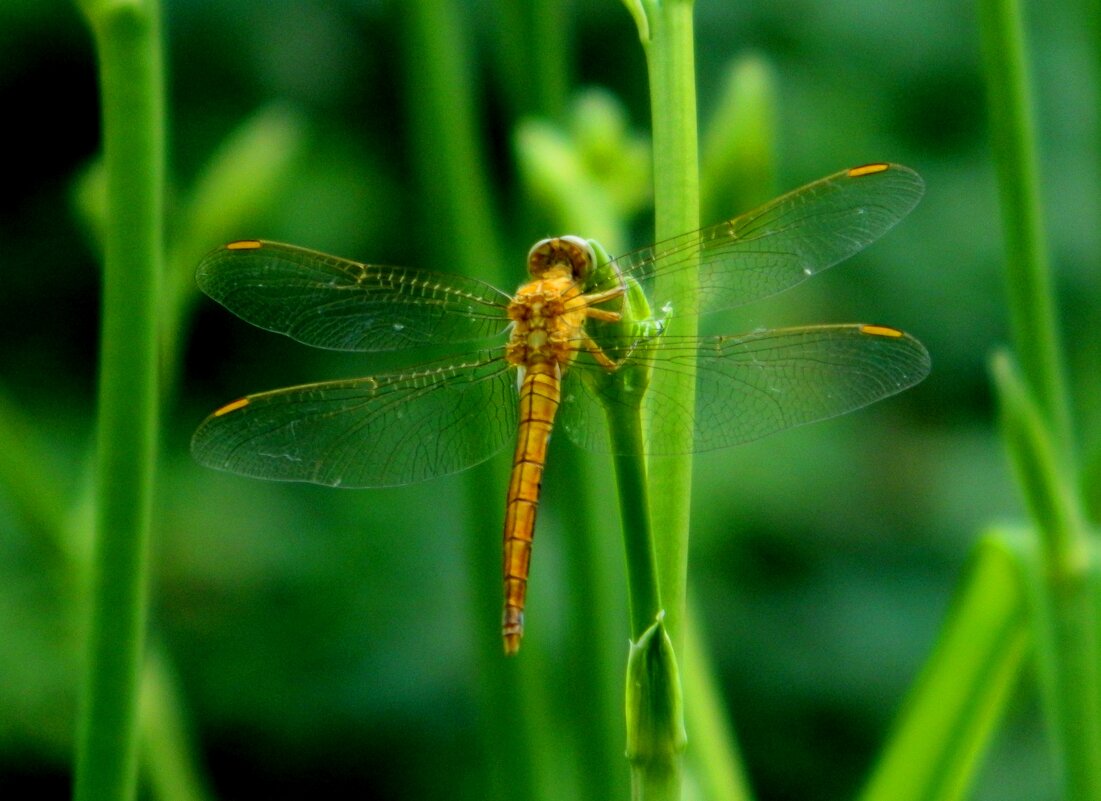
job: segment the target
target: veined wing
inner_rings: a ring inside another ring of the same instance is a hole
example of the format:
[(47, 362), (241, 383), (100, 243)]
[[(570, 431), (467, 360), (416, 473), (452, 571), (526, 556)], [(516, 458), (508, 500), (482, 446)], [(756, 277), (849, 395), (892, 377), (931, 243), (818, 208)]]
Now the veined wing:
[(654, 284), (663, 276), (699, 265), (698, 314), (733, 307), (782, 291), (851, 256), (879, 238), (915, 207), (925, 188), (919, 174), (902, 165), (881, 163), (848, 169), (795, 190), (734, 219), (658, 243), (613, 260), (623, 274), (641, 281), (656, 313), (671, 303), (673, 313), (690, 307), (685, 299), (673, 297)]
[(257, 326), (289, 336), (308, 345), (339, 350), (362, 351), (387, 351), (431, 343), (446, 344), (476, 340), (502, 333), (509, 324), (505, 312), (510, 296), (485, 283), (466, 277), (407, 268), (364, 264), (285, 244), (256, 240), (234, 242), (207, 255), (198, 268), (197, 281), (201, 289), (236, 315)]
[(192, 452), (198, 461), (211, 467), (253, 477), (352, 487), (398, 486), (456, 472), (486, 460), (515, 436), (518, 418), (514, 372), (497, 351), (472, 353), (468, 359), (440, 362), (389, 375), (305, 385), (251, 395), (222, 407), (203, 422), (192, 438)]
[[(630, 359), (658, 371), (694, 372), (697, 385), (695, 408), (685, 410), (679, 398), (657, 394), (651, 385), (645, 402), (651, 406), (650, 422), (646, 437), (646, 452), (659, 455), (682, 452), (680, 420), (692, 421), (694, 450), (700, 452), (735, 445), (804, 424), (837, 416), (897, 393), (920, 382), (930, 371), (930, 357), (919, 341), (896, 329), (873, 325), (847, 324), (764, 330), (744, 335), (697, 338), (661, 338), (652, 349), (638, 349)], [(581, 362), (565, 375), (558, 424), (575, 443), (590, 450), (610, 451), (602, 402), (618, 403), (615, 395), (602, 394), (599, 367)]]

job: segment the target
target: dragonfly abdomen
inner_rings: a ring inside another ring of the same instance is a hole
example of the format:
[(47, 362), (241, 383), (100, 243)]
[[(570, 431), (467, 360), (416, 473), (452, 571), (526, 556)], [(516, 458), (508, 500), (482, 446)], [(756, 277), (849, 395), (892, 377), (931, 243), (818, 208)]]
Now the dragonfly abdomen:
[(503, 635), (505, 652), (512, 655), (518, 651), (523, 631), (523, 618), (534, 528), (548, 443), (559, 402), (560, 379), (558, 364), (552, 361), (539, 361), (527, 367), (520, 391), (520, 417), (517, 442), (508, 492), (504, 531), (504, 592)]

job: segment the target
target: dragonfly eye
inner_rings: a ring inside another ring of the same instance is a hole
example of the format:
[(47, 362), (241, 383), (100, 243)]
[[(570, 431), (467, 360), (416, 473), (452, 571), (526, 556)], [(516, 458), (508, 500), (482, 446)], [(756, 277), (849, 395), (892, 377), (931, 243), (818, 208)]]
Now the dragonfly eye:
[(543, 239), (533, 245), (528, 255), (528, 270), (533, 277), (538, 278), (555, 268), (567, 268), (575, 280), (582, 280), (588, 276), (596, 260), (592, 246), (585, 240), (576, 236), (568, 235), (561, 237)]

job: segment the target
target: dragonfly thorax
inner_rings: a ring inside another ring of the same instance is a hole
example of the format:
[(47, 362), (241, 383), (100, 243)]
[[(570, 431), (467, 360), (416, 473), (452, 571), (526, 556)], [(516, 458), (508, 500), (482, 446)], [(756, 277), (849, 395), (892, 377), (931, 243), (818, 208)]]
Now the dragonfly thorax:
[(587, 277), (596, 261), (596, 257), (592, 247), (587, 241), (577, 236), (566, 236), (543, 239), (534, 244), (528, 255), (528, 270), (533, 277), (540, 278), (556, 268), (565, 268), (575, 280), (582, 280)]
[(586, 316), (585, 307), (574, 300), (582, 294), (580, 288), (570, 273), (560, 265), (549, 269), (543, 276), (520, 287), (508, 308), (508, 316), (514, 322), (506, 356), (512, 364), (529, 365), (538, 362), (556, 362), (563, 366), (573, 358), (575, 345)]

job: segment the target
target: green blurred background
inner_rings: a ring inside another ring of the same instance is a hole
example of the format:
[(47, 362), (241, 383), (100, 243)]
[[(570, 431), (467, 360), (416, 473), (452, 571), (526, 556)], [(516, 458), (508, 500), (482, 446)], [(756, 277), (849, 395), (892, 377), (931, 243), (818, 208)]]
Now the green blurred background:
[[(699, 102), (704, 128), (718, 104), (729, 65), (750, 54), (761, 60), (776, 92), (775, 192), (853, 165), (881, 159), (909, 164), (926, 178), (927, 196), (912, 216), (871, 249), (793, 292), (722, 319), (726, 332), (801, 323), (869, 321), (905, 328), (927, 344), (935, 365), (930, 379), (908, 393), (849, 416), (697, 459), (689, 586), (755, 788), (761, 799), (841, 799), (855, 791), (930, 646), (972, 543), (987, 524), (1021, 515), (997, 435), (984, 364), (1006, 336), (997, 196), (985, 128), (977, 33), (971, 5), (952, 2), (769, 3), (698, 0)], [(370, 793), (372, 798), (482, 798), (498, 745), (484, 736), (486, 664), (498, 656), (498, 617), (482, 614), (480, 581), (498, 585), (503, 453), (481, 478), (476, 504), (465, 475), (400, 489), (352, 491), (258, 482), (202, 469), (188, 457), (189, 434), (208, 411), (240, 394), (304, 381), (377, 371), (395, 360), (316, 351), (254, 329), (197, 296), (194, 316), (177, 332), (184, 360), (166, 403), (155, 527), (152, 631), (178, 681), (204, 771), (217, 798), (279, 798)], [(99, 274), (93, 165), (99, 144), (96, 74), (89, 34), (69, 4), (8, 0), (0, 6), (0, 85), (12, 196), (0, 202), (0, 398), (9, 450), (33, 452), (39, 504), (30, 506), (0, 485), (0, 796), (63, 799), (68, 789), (82, 597), (70, 567), (86, 547), (87, 471), (94, 413)], [(417, 62), (401, 2), (189, 1), (166, 4), (171, 189), (168, 226), (177, 268), (189, 273), (205, 251), (231, 238), (266, 237), (371, 261), (457, 269), (438, 262), (449, 232), (431, 187), (415, 164)], [(503, 24), (509, 2), (457, 3), (473, 71), (474, 118), (503, 263), (486, 263), (484, 275), (518, 284), (531, 241), (557, 232), (519, 182), (513, 140), (519, 119), (542, 110), (559, 113), (582, 87), (601, 86), (618, 98), (633, 129), (649, 129), (645, 67), (632, 20), (615, 0), (565, 8), (563, 92), (538, 98), (506, 64)], [(1077, 5), (1029, 16), (1048, 226), (1082, 431), (1099, 431), (1098, 350), (1098, 224), (1094, 55)], [(599, 590), (623, 619), (609, 653), (625, 660), (627, 633), (618, 527), (607, 461), (586, 461), (610, 567), (600, 588), (578, 586), (569, 543), (578, 457), (560, 437), (553, 442), (538, 530), (525, 650), (505, 670), (542, 689), (536, 704), (508, 718), (554, 730), (548, 741), (582, 771), (567, 710), (579, 704), (566, 650), (570, 616)], [(987, 758), (975, 798), (1007, 801), (1056, 797), (1030, 676)], [(244, 198), (228, 231), (190, 207), (216, 154), (241, 134), (256, 136), (247, 153), (275, 152), (279, 175), (242, 170), (228, 196)], [(569, 772), (542, 778), (550, 797), (569, 797)], [(729, 207), (705, 212), (708, 223), (757, 201), (732, 191)], [(636, 217), (632, 245), (646, 244), (646, 212)], [(1097, 472), (1097, 436), (1082, 445)], [(465, 531), (481, 528), (485, 547), (472, 547)]]

